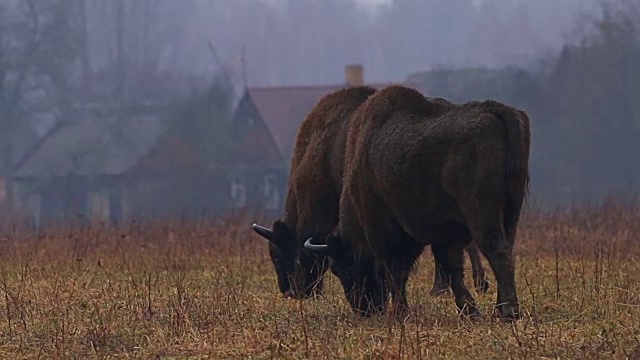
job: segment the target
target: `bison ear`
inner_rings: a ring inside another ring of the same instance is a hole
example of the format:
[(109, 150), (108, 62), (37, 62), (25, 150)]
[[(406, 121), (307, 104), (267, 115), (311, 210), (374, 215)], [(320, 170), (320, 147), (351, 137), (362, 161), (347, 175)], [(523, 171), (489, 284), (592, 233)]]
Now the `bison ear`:
[(289, 228), (287, 224), (284, 221), (280, 220), (275, 220), (273, 224), (273, 231), (274, 233), (283, 235), (289, 233)]
[(274, 241), (274, 233), (272, 230), (254, 223), (252, 226), (253, 230), (259, 235), (271, 242)]

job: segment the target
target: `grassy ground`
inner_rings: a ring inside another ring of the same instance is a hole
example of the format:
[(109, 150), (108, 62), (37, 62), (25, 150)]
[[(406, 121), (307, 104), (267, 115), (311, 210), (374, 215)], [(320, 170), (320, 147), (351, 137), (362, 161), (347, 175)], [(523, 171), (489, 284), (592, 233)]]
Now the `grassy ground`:
[(0, 239), (0, 358), (332, 358), (358, 359), (383, 358), (475, 358), (640, 358), (640, 208), (610, 204), (600, 208), (583, 208), (547, 216), (529, 212), (521, 224), (517, 244), (517, 284), (525, 319), (509, 326), (491, 317), (495, 294), (495, 285), (488, 294), (476, 296), (485, 316), (476, 324), (458, 318), (451, 294), (435, 298), (428, 295), (433, 280), (433, 262), (427, 250), (409, 284), (411, 314), (403, 323), (382, 317), (360, 320), (349, 311), (338, 282), (331, 274), (327, 278), (325, 298), (309, 301), (284, 300), (279, 296), (265, 244), (250, 231), (250, 221), (229, 221), (216, 224), (150, 224), (110, 231), (99, 226), (54, 231), (36, 236), (17, 232)]

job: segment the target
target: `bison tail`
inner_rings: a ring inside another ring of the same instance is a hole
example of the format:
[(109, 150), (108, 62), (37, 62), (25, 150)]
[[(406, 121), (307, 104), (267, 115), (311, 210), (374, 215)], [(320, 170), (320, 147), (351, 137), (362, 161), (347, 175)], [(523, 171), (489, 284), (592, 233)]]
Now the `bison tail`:
[(512, 242), (515, 237), (515, 233), (522, 206), (528, 195), (529, 175), (530, 129), (528, 114), (523, 111), (516, 109), (494, 102), (491, 105), (491, 112), (503, 121), (505, 125), (507, 133), (506, 176), (506, 181), (508, 189), (508, 199), (504, 211), (504, 224), (507, 235)]

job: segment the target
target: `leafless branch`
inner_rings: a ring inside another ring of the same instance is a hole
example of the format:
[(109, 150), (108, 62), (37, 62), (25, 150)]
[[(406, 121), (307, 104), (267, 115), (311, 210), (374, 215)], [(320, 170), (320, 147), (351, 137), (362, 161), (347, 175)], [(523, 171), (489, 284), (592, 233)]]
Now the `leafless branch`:
[(4, 116), (7, 123), (8, 129), (12, 129), (14, 114), (22, 96), (22, 88), (30, 69), (33, 64), (36, 54), (40, 46), (40, 26), (39, 15), (35, 4), (35, 0), (28, 0), (27, 7), (27, 16), (30, 20), (29, 32), (31, 35), (17, 70), (17, 78), (13, 85), (9, 101), (5, 103), (6, 108)]

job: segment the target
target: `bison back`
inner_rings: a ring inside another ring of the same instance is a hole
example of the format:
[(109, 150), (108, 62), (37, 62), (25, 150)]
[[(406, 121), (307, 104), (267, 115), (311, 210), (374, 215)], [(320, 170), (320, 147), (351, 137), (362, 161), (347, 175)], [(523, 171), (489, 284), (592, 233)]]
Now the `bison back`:
[(491, 206), (500, 212), (508, 200), (513, 202), (513, 208), (519, 210), (518, 200), (528, 178), (528, 132), (521, 114), (516, 110), (495, 102), (475, 102), (458, 105), (430, 101), (417, 92), (403, 87), (380, 91), (366, 101), (353, 118), (349, 134), (344, 196), (354, 203), (353, 210), (362, 213), (349, 218), (371, 218), (379, 215), (366, 214), (376, 202), (384, 204), (390, 218), (404, 228), (412, 237), (427, 241), (436, 223), (463, 222), (465, 210), (474, 211), (478, 208)]
[(342, 174), (342, 159), (346, 135), (341, 136), (346, 123), (352, 114), (367, 98), (377, 91), (369, 86), (361, 86), (342, 89), (323, 97), (314, 107), (304, 120), (297, 134), (291, 164), (285, 206), (285, 216), (289, 223), (293, 223), (299, 232), (324, 232), (326, 227), (337, 225), (338, 205), (338, 200), (341, 187), (340, 181)]

